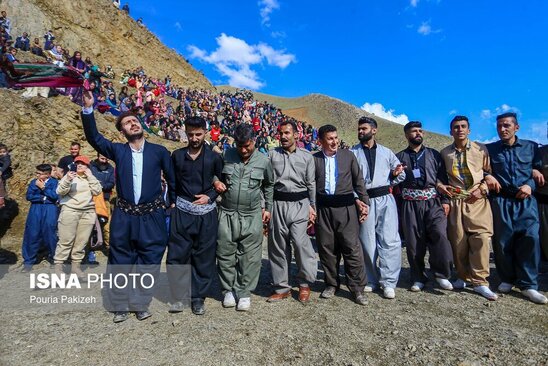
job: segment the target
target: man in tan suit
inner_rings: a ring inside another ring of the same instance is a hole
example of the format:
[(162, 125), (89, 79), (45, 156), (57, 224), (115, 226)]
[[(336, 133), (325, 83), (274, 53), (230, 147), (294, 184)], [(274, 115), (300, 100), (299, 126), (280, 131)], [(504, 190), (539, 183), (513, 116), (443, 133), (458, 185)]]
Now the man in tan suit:
[(451, 198), (448, 219), (448, 237), (452, 245), (454, 261), (459, 278), (452, 284), (455, 289), (463, 289), (468, 283), (472, 284), (474, 291), (492, 301), (497, 300), (497, 295), (489, 289), (487, 278), (489, 274), (489, 245), (493, 230), (493, 219), (489, 202), (486, 197), (488, 191), (487, 186), (483, 179), (485, 171), (489, 171), (489, 156), (485, 146), (469, 140), (470, 128), (468, 118), (464, 116), (455, 116), (450, 124), (450, 132), (454, 139), (453, 143), (442, 150), (441, 155), (445, 163), (449, 185), (438, 182), (438, 189)]

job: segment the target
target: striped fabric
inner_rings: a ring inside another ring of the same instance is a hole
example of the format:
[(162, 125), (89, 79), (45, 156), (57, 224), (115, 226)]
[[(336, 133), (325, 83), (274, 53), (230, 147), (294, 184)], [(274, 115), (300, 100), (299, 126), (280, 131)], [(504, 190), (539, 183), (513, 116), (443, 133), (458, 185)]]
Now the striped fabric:
[(61, 67), (47, 63), (16, 63), (9, 67), (2, 67), (2, 71), (6, 74), (8, 83), (12, 87), (47, 87), (56, 88), (83, 87), (84, 76), (77, 70), (71, 67)]
[(470, 147), (470, 143), (469, 141), (467, 147), (464, 151), (460, 151), (455, 148), (455, 158), (453, 162), (452, 170), (455, 177), (460, 177), (464, 183), (466, 190), (472, 187), (474, 182), (473, 177), (468, 167), (467, 162), (466, 154)]

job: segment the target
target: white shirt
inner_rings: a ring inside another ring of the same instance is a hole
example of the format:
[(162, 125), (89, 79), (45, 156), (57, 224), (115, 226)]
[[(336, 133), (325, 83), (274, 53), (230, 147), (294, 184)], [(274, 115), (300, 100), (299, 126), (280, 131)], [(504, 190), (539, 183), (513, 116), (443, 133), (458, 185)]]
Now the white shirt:
[(332, 156), (327, 156), (324, 152), (325, 166), (325, 189), (326, 193), (331, 195), (335, 194), (336, 186), (336, 153)]
[(135, 204), (138, 204), (141, 196), (142, 188), (143, 164), (143, 153), (146, 141), (145, 141), (139, 150), (134, 150), (131, 146), (132, 158), (132, 168), (133, 184), (134, 198)]
[[(141, 197), (142, 187), (143, 165), (143, 154), (145, 142), (143, 144), (139, 150), (135, 150), (130, 147), (132, 152), (132, 171), (133, 181), (134, 201), (137, 205)], [(82, 110), (83, 114), (89, 114), (93, 113), (93, 107), (83, 107)]]

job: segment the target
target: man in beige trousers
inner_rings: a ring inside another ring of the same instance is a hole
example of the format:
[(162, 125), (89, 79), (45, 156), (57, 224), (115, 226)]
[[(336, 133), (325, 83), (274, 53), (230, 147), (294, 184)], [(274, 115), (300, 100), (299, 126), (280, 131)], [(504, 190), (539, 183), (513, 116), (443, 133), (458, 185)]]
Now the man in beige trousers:
[(438, 190), (450, 197), (450, 210), (448, 216), (448, 237), (453, 249), (454, 263), (459, 277), (453, 284), (454, 289), (463, 289), (468, 283), (472, 284), (474, 291), (492, 301), (497, 300), (497, 295), (489, 289), (487, 278), (489, 274), (489, 250), (490, 240), (493, 233), (493, 220), (490, 204), (486, 197), (488, 190), (484, 179), (484, 171), (489, 171), (489, 156), (485, 146), (469, 140), (470, 128), (468, 118), (464, 116), (455, 116), (450, 125), (450, 132), (454, 139), (453, 143), (442, 150), (441, 155), (445, 163), (449, 185), (444, 185), (438, 181)]

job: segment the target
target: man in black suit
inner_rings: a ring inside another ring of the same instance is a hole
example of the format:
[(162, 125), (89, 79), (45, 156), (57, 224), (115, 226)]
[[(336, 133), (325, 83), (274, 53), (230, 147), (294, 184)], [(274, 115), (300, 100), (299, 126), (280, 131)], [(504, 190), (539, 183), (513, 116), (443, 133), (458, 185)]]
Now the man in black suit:
[(369, 200), (365, 187), (363, 176), (356, 158), (349, 150), (339, 149), (339, 143), (336, 127), (329, 125), (324, 125), (318, 130), (322, 150), (314, 154), (316, 187), (316, 200), (318, 212), (315, 228), (318, 250), (325, 276), (325, 290), (321, 293), (321, 298), (331, 298), (339, 286), (339, 261), (343, 255), (348, 287), (353, 294), (357, 304), (366, 305), (367, 301), (363, 291), (366, 283), (363, 253), (359, 239), (359, 223), (364, 221), (367, 217)]
[[(174, 203), (174, 172), (169, 151), (163, 146), (147, 142), (144, 137), (142, 127), (136, 116), (130, 112), (123, 113), (117, 118), (116, 127), (124, 135), (128, 142), (124, 144), (111, 142), (98, 132), (93, 113), (94, 99), (90, 91), (84, 92), (82, 118), (85, 135), (90, 144), (102, 155), (116, 163), (116, 190), (119, 198), (111, 220), (109, 263), (110, 271), (123, 272), (133, 271), (150, 273), (156, 276), (168, 241), (168, 234), (166, 229), (161, 177), (163, 172)], [(151, 316), (148, 307), (152, 298), (152, 290), (139, 287), (135, 289), (120, 291), (114, 289), (109, 292), (111, 304), (115, 311), (114, 322), (126, 321), (130, 310), (135, 312), (138, 320), (143, 320)]]

